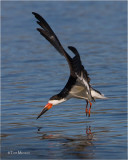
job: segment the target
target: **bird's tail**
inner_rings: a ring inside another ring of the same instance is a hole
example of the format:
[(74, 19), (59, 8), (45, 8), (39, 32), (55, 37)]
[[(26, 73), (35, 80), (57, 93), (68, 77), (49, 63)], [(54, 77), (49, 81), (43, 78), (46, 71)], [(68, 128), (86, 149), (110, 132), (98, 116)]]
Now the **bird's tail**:
[(91, 94), (94, 99), (109, 99), (103, 95), (105, 94), (102, 94), (98, 91), (92, 88), (91, 89)]

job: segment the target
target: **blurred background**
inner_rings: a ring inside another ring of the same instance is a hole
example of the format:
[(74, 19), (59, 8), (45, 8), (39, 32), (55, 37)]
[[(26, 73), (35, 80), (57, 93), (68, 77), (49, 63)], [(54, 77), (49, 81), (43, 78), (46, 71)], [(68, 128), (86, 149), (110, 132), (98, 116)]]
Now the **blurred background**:
[[(126, 89), (127, 67), (127, 7), (126, 1), (89, 1), (74, 2), (62, 1), (55, 2), (35, 1), (9, 1), (2, 1), (1, 8), (1, 69), (1, 119), (2, 127), (1, 131), (2, 141), (2, 158), (5, 159), (127, 159), (127, 93)], [(68, 80), (69, 70), (67, 62), (36, 30), (38, 26), (32, 12), (36, 12), (43, 16), (50, 25), (58, 37), (67, 52), (71, 54), (67, 47), (71, 45), (77, 48), (81, 56), (82, 63), (90, 75), (92, 86), (96, 89), (105, 94), (110, 99), (106, 100), (97, 100), (92, 106), (91, 117), (86, 117), (85, 111), (86, 101), (83, 100), (73, 99), (54, 107), (41, 117), (40, 119), (36, 120), (37, 116), (52, 95), (57, 94), (64, 86)]]

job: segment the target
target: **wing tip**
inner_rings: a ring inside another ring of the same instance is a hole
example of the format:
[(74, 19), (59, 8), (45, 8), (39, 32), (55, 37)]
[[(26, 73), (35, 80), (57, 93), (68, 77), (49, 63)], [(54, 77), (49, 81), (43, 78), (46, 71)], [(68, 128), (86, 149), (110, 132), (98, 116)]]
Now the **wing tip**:
[(40, 28), (36, 28), (38, 32), (39, 30), (39, 32), (43, 29)]
[(32, 12), (32, 14), (36, 16), (38, 14), (36, 12)]
[(75, 55), (79, 55), (79, 54), (76, 48), (72, 46), (68, 46), (68, 50), (69, 48)]

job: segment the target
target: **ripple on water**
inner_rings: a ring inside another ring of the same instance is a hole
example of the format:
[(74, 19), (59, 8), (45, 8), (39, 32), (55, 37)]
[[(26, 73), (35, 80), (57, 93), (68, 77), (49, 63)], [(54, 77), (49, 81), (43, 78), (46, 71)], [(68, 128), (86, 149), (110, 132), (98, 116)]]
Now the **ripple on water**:
[[(87, 1), (73, 2), (36, 2), (21, 2), (2, 2), (2, 34), (1, 32), (2, 40), (1, 46), (2, 54), (1, 58), (2, 62), (2, 71), (1, 75), (2, 83), (1, 103), (2, 107), (1, 111), (2, 115), (2, 158), (7, 159), (82, 159), (125, 159), (127, 155), (127, 126), (127, 120), (126, 79), (127, 62), (126, 57), (127, 39), (126, 2), (91, 2)], [(57, 34), (67, 52), (71, 54), (66, 47), (69, 45), (75, 46), (78, 50), (83, 64), (89, 73), (91, 79), (91, 83), (93, 87), (105, 94), (110, 99), (104, 100), (98, 100), (92, 105), (91, 112), (91, 116), (87, 117), (85, 114), (86, 101), (73, 99), (52, 108), (38, 120), (35, 119), (51, 96), (59, 92), (64, 86), (68, 79), (69, 73), (69, 69), (64, 57), (60, 56), (56, 51), (36, 30), (37, 26), (36, 21), (31, 12), (36, 11), (45, 17)], [(26, 154), (17, 154), (18, 151), (26, 152)], [(10, 150), (15, 153), (9, 154)]]

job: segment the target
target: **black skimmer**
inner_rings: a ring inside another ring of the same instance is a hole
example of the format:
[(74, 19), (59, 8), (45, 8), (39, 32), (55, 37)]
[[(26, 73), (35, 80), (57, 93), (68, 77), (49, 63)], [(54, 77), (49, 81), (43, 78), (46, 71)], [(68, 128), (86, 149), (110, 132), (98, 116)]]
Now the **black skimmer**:
[[(72, 59), (70, 56), (64, 49), (57, 37), (49, 25), (44, 19), (43, 17), (42, 17), (38, 14), (34, 12), (31, 13), (36, 17), (38, 21), (36, 22), (42, 27), (37, 29), (43, 37), (45, 37), (56, 49), (61, 55), (65, 57), (68, 63), (70, 70), (70, 75), (67, 83), (60, 93), (59, 93), (55, 95), (50, 98), (47, 105), (46, 105), (38, 116), (37, 119), (43, 114), (51, 108), (52, 108), (52, 106), (66, 101), (70, 99), (71, 98), (85, 99), (87, 103), (86, 105), (86, 109), (85, 112), (87, 113), (85, 114), (90, 116), (90, 112), (92, 104), (91, 102), (96, 100), (94, 99), (106, 99), (106, 97), (98, 91), (92, 88), (90, 81), (89, 75), (85, 69), (81, 62), (80, 56), (76, 48), (71, 46), (68, 46), (69, 49), (73, 52), (75, 56)], [(88, 103), (90, 103), (90, 107), (88, 111), (87, 105), (88, 107)]]

